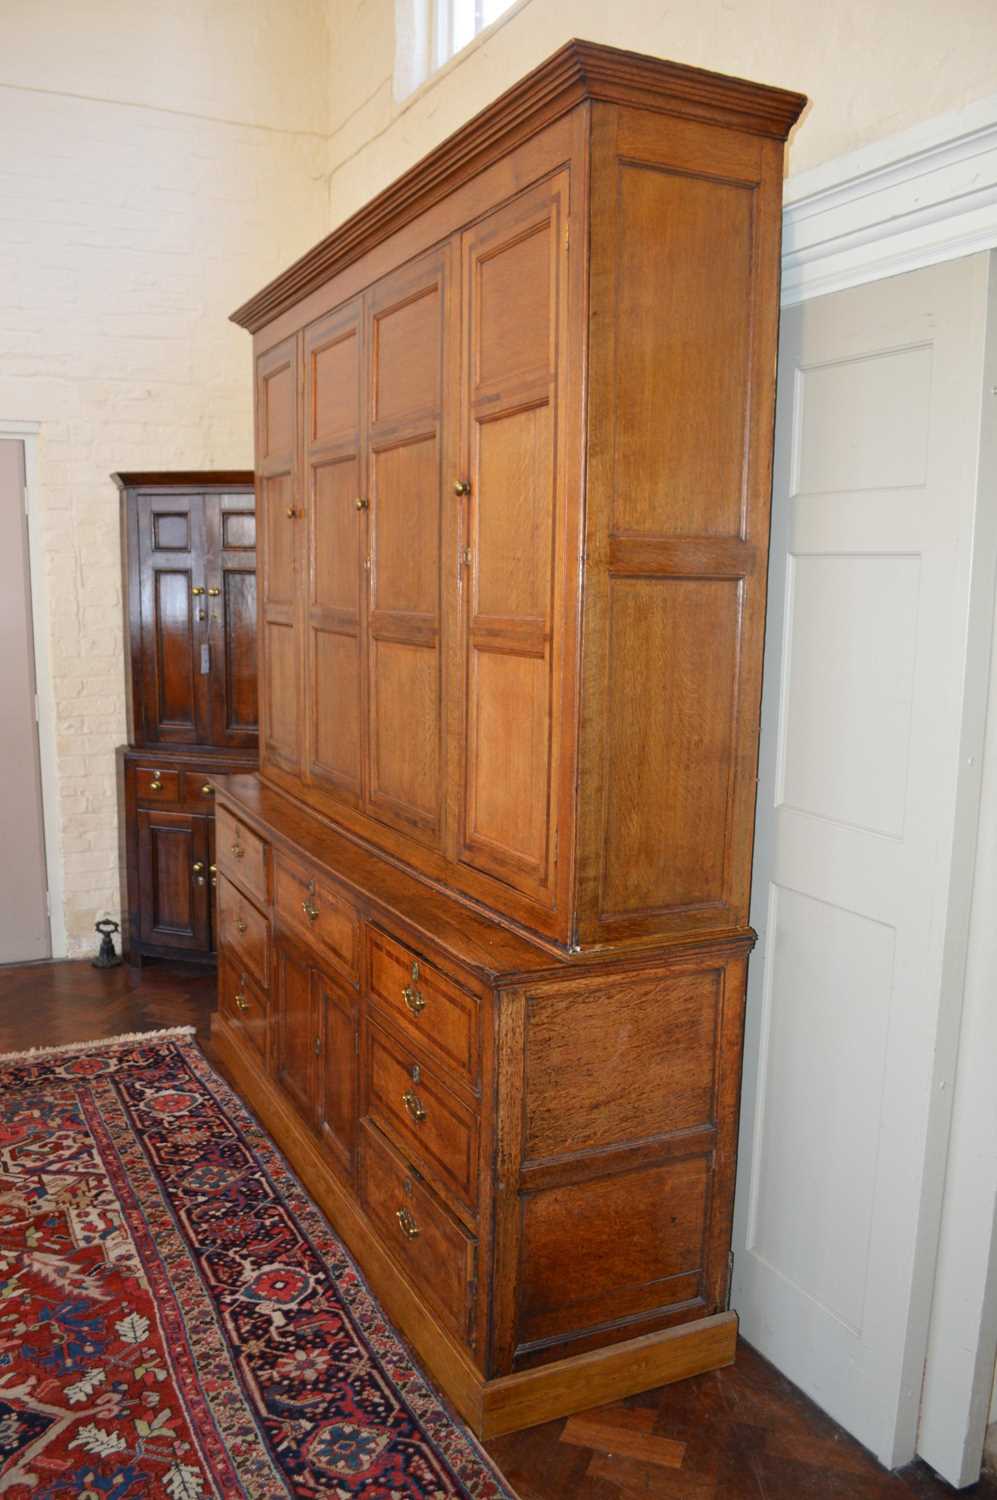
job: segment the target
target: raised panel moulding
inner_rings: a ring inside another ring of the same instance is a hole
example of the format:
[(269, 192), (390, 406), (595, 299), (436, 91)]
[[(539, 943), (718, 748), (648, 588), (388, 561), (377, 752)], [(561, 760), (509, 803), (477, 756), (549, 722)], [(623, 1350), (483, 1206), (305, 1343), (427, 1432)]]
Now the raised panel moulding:
[(788, 179), (784, 191), (782, 275), (782, 301), (785, 305), (997, 246), (997, 98), (995, 94)]

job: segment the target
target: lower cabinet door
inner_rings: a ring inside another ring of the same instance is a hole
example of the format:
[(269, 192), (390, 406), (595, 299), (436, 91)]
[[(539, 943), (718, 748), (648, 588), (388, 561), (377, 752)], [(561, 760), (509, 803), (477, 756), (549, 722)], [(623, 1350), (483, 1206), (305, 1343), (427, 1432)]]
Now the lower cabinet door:
[(302, 1116), (314, 1127), (318, 1124), (318, 1068), (322, 1046), (320, 1019), (308, 956), (282, 936), (278, 936), (275, 945), (274, 1044), (274, 1071), (277, 1082), (285, 1091)]
[(198, 815), (138, 810), (138, 827), (140, 931), (143, 942), (180, 949), (208, 950), (211, 940), (211, 898), (208, 818)]
[(312, 970), (316, 1004), (320, 1019), (322, 1041), (318, 1085), (318, 1101), (321, 1132), (332, 1161), (351, 1181), (354, 1174), (358, 1047), (358, 1023), (357, 1002), (342, 982), (338, 983), (319, 970)]

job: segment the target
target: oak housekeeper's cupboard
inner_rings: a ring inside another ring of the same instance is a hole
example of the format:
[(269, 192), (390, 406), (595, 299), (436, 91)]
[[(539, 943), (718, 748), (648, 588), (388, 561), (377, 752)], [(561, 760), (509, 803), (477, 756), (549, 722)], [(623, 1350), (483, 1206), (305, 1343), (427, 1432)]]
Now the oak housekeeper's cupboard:
[(736, 1326), (726, 1300), (744, 989), (768, 526), (783, 143), (804, 102), (800, 96), (586, 43), (569, 43), (234, 314), (254, 335), (260, 559), (261, 777), (232, 777), (218, 795), (221, 1056), (322, 1204), (424, 1363), (479, 1434), (494, 1434), (730, 1361)]

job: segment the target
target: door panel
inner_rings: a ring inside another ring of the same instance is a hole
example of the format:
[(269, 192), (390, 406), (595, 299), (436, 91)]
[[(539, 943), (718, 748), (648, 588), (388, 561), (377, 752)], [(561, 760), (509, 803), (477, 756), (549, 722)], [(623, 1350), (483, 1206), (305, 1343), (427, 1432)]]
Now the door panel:
[(250, 495), (211, 495), (205, 497), (206, 573), (209, 591), (207, 598), (212, 727), (212, 742), (231, 748), (251, 748), (256, 745), (258, 729), (256, 624), (257, 620), (255, 499)]
[(211, 733), (208, 679), (200, 670), (200, 646), (206, 638), (204, 596), (192, 593), (194, 588), (204, 589), (204, 497), (200, 495), (159, 493), (138, 495), (136, 507), (143, 657), (150, 667), (144, 681), (144, 715), (146, 736), (151, 743), (190, 744), (210, 742)]
[[(891, 1467), (913, 1456), (932, 1296), (975, 840), (978, 781), (993, 603), (994, 528), (976, 492), (986, 295), (986, 258), (977, 256), (829, 295), (783, 311), (767, 640), (752, 920), (760, 941), (751, 965), (732, 1299), (746, 1337)], [(974, 565), (989, 575), (978, 596), (970, 585)]]
[(550, 905), (555, 874), (553, 796), (557, 772), (552, 707), (560, 642), (555, 639), (556, 520), (560, 495), (558, 408), (563, 378), (559, 362), (566, 296), (567, 173), (491, 215), (463, 236), (464, 360), (462, 380), (463, 436), (470, 487), (467, 524), (469, 541), (465, 679), (466, 762), (463, 769), (461, 856), (465, 862)]
[(261, 592), (259, 653), (266, 661), (264, 701), (259, 705), (261, 760), (297, 777), (302, 760), (301, 591), (303, 510), (298, 462), (298, 358), (296, 337), (290, 337), (257, 360), (257, 520), (267, 539), (259, 585)]
[(309, 531), (311, 564), (307, 610), (307, 781), (326, 787), (354, 806), (359, 805), (363, 787), (363, 647), (364, 599), (361, 587), (362, 561), (366, 545), (365, 497), (361, 469), (362, 418), (361, 391), (364, 367), (361, 302), (359, 298), (307, 330), (305, 340), (306, 475), (310, 499)]
[(358, 1023), (356, 1001), (344, 988), (316, 969), (312, 971), (316, 1005), (322, 1039), (322, 1053), (319, 1072), (319, 1117), (324, 1141), (335, 1162), (347, 1177), (352, 1179), (354, 1168), (357, 1085)]
[(143, 942), (207, 951), (211, 945), (211, 886), (210, 881), (209, 818), (197, 815), (138, 810), (139, 889), (141, 893), (140, 931)]
[(441, 594), (442, 399), (447, 278), (445, 254), (437, 253), (377, 284), (368, 296), (368, 343), (371, 350), (369, 460), (370, 482), (368, 716), (369, 772), (366, 809), (375, 816), (434, 845), (442, 844), (443, 778), (442, 667), (443, 604)]
[(316, 999), (313, 991), (311, 970), (306, 957), (280, 936), (275, 945), (275, 1073), (277, 1081), (286, 1091), (306, 1120), (316, 1123), (319, 1052), (321, 1048)]
[(38, 734), (36, 718), (36, 690), (27, 530), (25, 512), (24, 446), (20, 441), (0, 440), (0, 697), (0, 824), (4, 831), (4, 859), (0, 881), (0, 963), (28, 962), (50, 957), (51, 950), (46, 895), (47, 885)]

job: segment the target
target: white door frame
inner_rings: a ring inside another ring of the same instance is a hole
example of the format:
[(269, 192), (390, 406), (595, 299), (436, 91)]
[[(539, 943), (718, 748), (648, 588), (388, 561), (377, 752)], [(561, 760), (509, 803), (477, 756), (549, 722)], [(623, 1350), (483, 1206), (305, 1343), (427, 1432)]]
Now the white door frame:
[(56, 707), (51, 662), (49, 596), (38, 482), (40, 425), (38, 421), (8, 420), (0, 417), (0, 440), (20, 441), (23, 445), (32, 619), (38, 711), (38, 731), (52, 957), (67, 957), (58, 768), (56, 745)]

